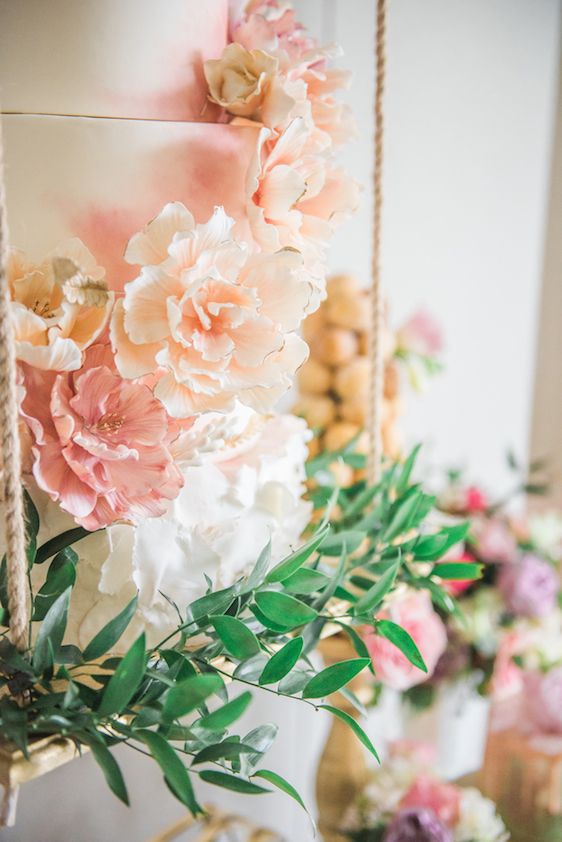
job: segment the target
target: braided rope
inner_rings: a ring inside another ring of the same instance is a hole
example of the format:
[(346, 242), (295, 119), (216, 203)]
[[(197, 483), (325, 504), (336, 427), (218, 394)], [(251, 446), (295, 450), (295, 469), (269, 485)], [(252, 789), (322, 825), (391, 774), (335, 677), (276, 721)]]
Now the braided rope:
[(0, 134), (0, 435), (2, 447), (6, 546), (8, 604), (10, 619), (10, 639), (19, 650), (26, 649), (29, 617), (25, 526), (21, 477), (21, 464), (17, 391), (15, 344), (10, 316), (10, 294), (8, 276), (8, 236), (1, 136)]
[(383, 454), (382, 443), (382, 422), (384, 367), (383, 352), (383, 301), (380, 272), (383, 149), (384, 121), (383, 105), (386, 71), (385, 37), (386, 33), (386, 0), (377, 0), (376, 14), (375, 59), (374, 156), (373, 179), (373, 214), (371, 275), (372, 283), (370, 294), (371, 306), (371, 322), (369, 334), (369, 349), (370, 369), (368, 422), (369, 446), (367, 473), (369, 484), (376, 484), (380, 478)]

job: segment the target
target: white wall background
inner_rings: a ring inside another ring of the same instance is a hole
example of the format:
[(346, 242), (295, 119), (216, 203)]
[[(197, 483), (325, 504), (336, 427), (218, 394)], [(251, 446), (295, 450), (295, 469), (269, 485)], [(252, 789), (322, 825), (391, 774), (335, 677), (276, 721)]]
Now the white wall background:
[[(425, 397), (411, 402), (405, 424), (409, 438), (430, 442), (433, 463), (468, 462), (473, 473), (493, 486), (504, 481), (503, 452), (509, 444), (525, 455), (529, 434), (534, 355), (559, 47), (561, 0), (389, 0), (388, 69), (383, 278), (397, 320), (422, 303), (432, 309), (447, 331), (446, 371)], [(144, 842), (182, 812), (161, 787), (160, 779), (139, 756), (130, 755), (126, 764), (134, 808), (130, 813), (108, 793), (90, 759), (85, 758), (23, 788), (17, 829), (0, 833), (5, 842)], [(344, 158), (351, 173), (366, 182), (371, 164), (371, 145), (373, 0), (296, 0), (297, 8), (312, 30), (344, 45), (346, 65), (355, 71), (355, 84), (348, 97), (359, 120), (361, 136)], [(325, 734), (326, 719), (293, 702), (281, 704), (262, 693), (253, 722), (280, 720), (282, 730), (269, 763), (299, 787), (309, 802), (313, 800), (315, 767)], [(290, 842), (306, 842), (313, 838), (306, 820), (287, 799), (269, 796), (245, 800), (220, 796), (224, 806), (234, 806), (284, 834)], [(354, 272), (368, 282), (370, 238), (370, 196), (366, 188), (362, 211), (338, 236), (332, 253), (331, 268)], [(204, 797), (217, 800), (216, 789)]]

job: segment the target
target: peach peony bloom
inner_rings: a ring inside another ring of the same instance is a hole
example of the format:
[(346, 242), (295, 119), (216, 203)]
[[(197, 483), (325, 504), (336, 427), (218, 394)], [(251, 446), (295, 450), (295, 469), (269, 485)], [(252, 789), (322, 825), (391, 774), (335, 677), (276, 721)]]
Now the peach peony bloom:
[(232, 43), (226, 47), (220, 59), (210, 59), (205, 62), (204, 71), (209, 87), (209, 98), (233, 115), (259, 121), (272, 128), (283, 125), (297, 101), (290, 93), (291, 87), (297, 91), (299, 87), (280, 74), (278, 59), (259, 49), (247, 50), (239, 43)]
[(433, 609), (428, 592), (421, 591), (410, 593), (394, 602), (386, 613), (389, 619), (403, 627), (414, 640), (420, 651), (429, 672), (425, 673), (411, 664), (398, 648), (384, 638), (378, 635), (369, 627), (364, 631), (364, 638), (372, 658), (377, 678), (384, 684), (396, 690), (405, 690), (426, 680), (432, 675), (439, 659), (445, 650), (447, 643), (447, 633), (443, 622)]
[(208, 223), (196, 225), (190, 213), (177, 202), (166, 206), (155, 220), (131, 240), (125, 256), (129, 261), (144, 264), (138, 277), (126, 285), (123, 303), (115, 311), (111, 332), (118, 369), (124, 377), (134, 378), (159, 371), (155, 392), (172, 417), (181, 418), (209, 411), (228, 411), (236, 398), (259, 411), (267, 411), (290, 385), (292, 375), (307, 357), (307, 346), (294, 332), (307, 312), (312, 294), (312, 285), (300, 254), (292, 250), (282, 250), (274, 254), (249, 256), (246, 247), (230, 238), (233, 221), (218, 207)]
[(33, 474), (37, 484), (84, 528), (94, 531), (121, 519), (134, 521), (139, 518), (160, 516), (165, 512), (167, 501), (176, 498), (182, 486), (183, 479), (171, 456), (168, 446), (169, 434), (168, 418), (163, 407), (146, 385), (124, 381), (114, 370), (109, 346), (95, 345), (87, 351), (84, 365), (77, 373), (42, 372), (28, 365), (22, 364), (24, 395), (20, 408), (33, 436)]
[(106, 325), (113, 302), (113, 294), (108, 292), (103, 269), (97, 266), (93, 257), (79, 239), (72, 239), (39, 264), (30, 263), (21, 252), (13, 251), (10, 256), (8, 268), (11, 297), (11, 313), (16, 339), (16, 352), (19, 360), (40, 369), (59, 371), (77, 370), (82, 364), (84, 352), (99, 337)]
[(306, 259), (321, 258), (337, 225), (355, 209), (358, 203), (358, 185), (341, 170), (333, 167), (331, 161), (317, 152), (312, 134), (302, 118), (298, 118), (277, 138), (265, 128), (261, 132), (256, 151), (247, 175), (247, 213), (254, 238), (263, 250), (275, 251), (283, 247), (300, 249)]

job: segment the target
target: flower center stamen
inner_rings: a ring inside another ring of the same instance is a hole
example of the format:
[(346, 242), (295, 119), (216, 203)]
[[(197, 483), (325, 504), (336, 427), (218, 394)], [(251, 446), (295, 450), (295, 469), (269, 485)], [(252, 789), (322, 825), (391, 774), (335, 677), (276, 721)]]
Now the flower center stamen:
[(124, 418), (117, 413), (108, 413), (102, 417), (96, 426), (99, 432), (106, 434), (112, 435), (118, 432), (123, 424)]

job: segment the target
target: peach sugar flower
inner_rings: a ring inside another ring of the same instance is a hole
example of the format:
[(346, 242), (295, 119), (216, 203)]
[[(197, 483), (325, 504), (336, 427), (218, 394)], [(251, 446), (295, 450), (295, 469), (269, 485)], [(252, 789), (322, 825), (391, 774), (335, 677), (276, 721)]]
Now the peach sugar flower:
[(38, 486), (88, 530), (95, 530), (121, 519), (133, 520), (163, 515), (167, 501), (176, 498), (184, 481), (169, 451), (170, 431), (166, 411), (146, 385), (125, 381), (115, 372), (111, 351), (108, 345), (95, 345), (86, 352), (84, 366), (76, 373), (45, 372), (22, 363), (24, 396), (20, 408), (33, 436), (33, 474)]
[(303, 119), (298, 118), (277, 138), (267, 129), (262, 129), (256, 151), (247, 175), (247, 212), (253, 236), (262, 249), (272, 251), (285, 247), (298, 248), (306, 258), (321, 258), (332, 236), (335, 227), (355, 209), (358, 203), (358, 185), (316, 150), (314, 138)]
[[(347, 141), (356, 134), (356, 125), (348, 106), (334, 98), (333, 93), (349, 85), (350, 72), (327, 66), (328, 60), (340, 54), (333, 48), (320, 48), (317, 43), (296, 20), (294, 10), (277, 3), (262, 2), (250, 5), (246, 15), (235, 24), (232, 33), (232, 40), (249, 52), (257, 50), (278, 60), (278, 83), (294, 101), (294, 106), (286, 116), (293, 118), (298, 116), (305, 117), (310, 128), (314, 128), (318, 137), (323, 136), (323, 146), (338, 145)], [(269, 128), (284, 129), (287, 124), (264, 121)]]
[(38, 265), (28, 261), (22, 253), (15, 250), (10, 254), (8, 268), (11, 297), (11, 315), (15, 334), (17, 359), (43, 370), (66, 371), (76, 370), (81, 366), (85, 349), (97, 340), (106, 325), (113, 302), (113, 294), (108, 292), (103, 269), (97, 266), (93, 257), (81, 241), (75, 238), (69, 241)]
[(168, 204), (144, 230), (131, 239), (126, 254), (127, 261), (143, 265), (137, 278), (126, 285), (124, 297), (115, 309), (111, 331), (118, 370), (127, 379), (157, 372), (156, 394), (172, 417), (181, 418), (209, 411), (228, 411), (236, 398), (259, 411), (267, 410), (290, 385), (292, 375), (307, 357), (307, 346), (295, 332), (309, 307), (312, 291), (310, 276), (304, 269), (302, 256), (293, 250), (283, 250), (273, 254), (249, 255), (245, 245), (231, 239), (232, 220), (218, 207), (208, 223), (196, 225), (190, 212), (180, 203)]

